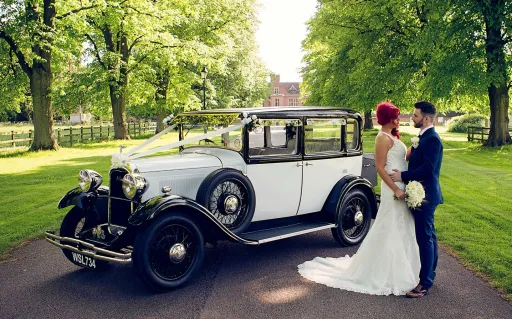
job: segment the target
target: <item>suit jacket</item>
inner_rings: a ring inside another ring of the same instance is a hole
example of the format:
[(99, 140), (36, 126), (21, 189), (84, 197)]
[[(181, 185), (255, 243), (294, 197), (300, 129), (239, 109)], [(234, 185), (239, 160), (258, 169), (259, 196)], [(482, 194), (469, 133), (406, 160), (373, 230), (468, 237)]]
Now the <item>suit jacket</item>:
[(420, 182), (423, 186), (425, 190), (427, 204), (435, 205), (443, 203), (443, 199), (439, 182), (440, 171), (443, 153), (443, 146), (439, 135), (436, 133), (434, 128), (430, 128), (421, 135), (419, 145), (415, 148), (413, 147), (409, 160), (408, 171), (402, 172), (402, 180), (406, 183), (414, 180)]

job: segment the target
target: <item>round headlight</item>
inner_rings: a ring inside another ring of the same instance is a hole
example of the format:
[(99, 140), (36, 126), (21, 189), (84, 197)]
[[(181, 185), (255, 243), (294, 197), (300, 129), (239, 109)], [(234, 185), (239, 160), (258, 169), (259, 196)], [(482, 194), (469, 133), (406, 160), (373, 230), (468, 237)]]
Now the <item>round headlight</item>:
[(82, 192), (87, 192), (92, 191), (96, 189), (101, 185), (102, 181), (102, 179), (101, 175), (96, 172), (92, 170), (81, 170), (79, 173), (78, 177), (78, 181), (79, 187), (80, 188)]
[(146, 191), (148, 184), (145, 178), (137, 174), (127, 174), (123, 177), (122, 184), (122, 189), (125, 196), (129, 199), (133, 199), (134, 197), (142, 195)]

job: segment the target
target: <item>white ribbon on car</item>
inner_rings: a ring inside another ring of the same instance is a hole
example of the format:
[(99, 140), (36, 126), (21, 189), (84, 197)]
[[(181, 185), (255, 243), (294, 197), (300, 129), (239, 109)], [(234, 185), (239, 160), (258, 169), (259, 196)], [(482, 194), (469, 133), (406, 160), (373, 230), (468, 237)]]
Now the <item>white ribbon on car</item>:
[[(176, 127), (176, 124), (173, 125), (167, 128), (136, 147), (125, 154), (121, 153), (114, 153), (112, 156), (112, 167), (121, 167), (127, 164), (130, 160), (154, 154), (160, 152), (187, 144), (195, 142), (232, 131), (237, 130), (252, 122), (257, 120), (256, 114), (249, 118), (246, 111), (244, 112), (242, 122), (244, 124), (225, 128), (188, 139), (165, 145), (136, 154), (135, 153), (153, 142), (160, 137)], [(163, 120), (165, 124), (168, 118)]]

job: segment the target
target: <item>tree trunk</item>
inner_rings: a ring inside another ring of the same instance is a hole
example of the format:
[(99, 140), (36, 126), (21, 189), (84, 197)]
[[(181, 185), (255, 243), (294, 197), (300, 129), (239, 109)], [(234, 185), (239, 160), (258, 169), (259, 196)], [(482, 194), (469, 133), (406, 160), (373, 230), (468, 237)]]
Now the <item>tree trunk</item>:
[(34, 135), (32, 144), (30, 149), (34, 151), (43, 150), (55, 150), (59, 149), (53, 129), (52, 100), (50, 93), (52, 76), (43, 67), (34, 65), (32, 75), (30, 78), (30, 86), (33, 104), (33, 113)]
[(130, 139), (128, 134), (126, 118), (125, 114), (126, 108), (125, 94), (126, 88), (118, 85), (110, 85), (110, 96), (113, 114), (114, 134), (115, 132), (114, 139)]
[(509, 120), (508, 116), (509, 100), (507, 66), (505, 55), (505, 42), (502, 35), (501, 29), (503, 21), (504, 2), (499, 0), (492, 0), (483, 5), (482, 9), (486, 30), (486, 50), (487, 72), (493, 80), (488, 89), (491, 115), (491, 125), (488, 139), (485, 145), (490, 146), (499, 146), (512, 142), (508, 129)]
[[(43, 150), (56, 150), (59, 148), (53, 130), (52, 98), (51, 93), (52, 81), (53, 77), (51, 67), (51, 53), (52, 36), (46, 28), (55, 29), (55, 25), (54, 21), (56, 13), (54, 0), (44, 0), (43, 22), (38, 31), (40, 38), (32, 47), (32, 51), (36, 56), (33, 61), (33, 65), (29, 75), (31, 92), (33, 104), (33, 113), (34, 135), (32, 144), (30, 149), (34, 151)], [(38, 20), (42, 17), (39, 16), (39, 8), (37, 3), (26, 9), (31, 11), (32, 17)]]
[(127, 43), (127, 39), (125, 35), (121, 35), (116, 45), (114, 44), (113, 33), (107, 26), (103, 31), (107, 50), (114, 54), (120, 53), (121, 64), (118, 58), (117, 60), (108, 62), (108, 68), (111, 78), (114, 83), (109, 85), (111, 102), (113, 114), (114, 136), (115, 139), (130, 139), (127, 128), (126, 117), (126, 88), (128, 84), (128, 71), (127, 67), (129, 58), (129, 51)]
[(167, 93), (169, 81), (169, 71), (170, 70), (166, 69), (160, 74), (160, 78), (158, 80), (157, 90), (155, 94), (155, 100), (157, 108), (157, 124), (156, 133), (161, 132), (164, 128), (163, 119), (169, 115), (170, 111), (166, 109), (167, 99)]
[(374, 128), (372, 118), (371, 111), (365, 111), (364, 114), (364, 129), (372, 129)]

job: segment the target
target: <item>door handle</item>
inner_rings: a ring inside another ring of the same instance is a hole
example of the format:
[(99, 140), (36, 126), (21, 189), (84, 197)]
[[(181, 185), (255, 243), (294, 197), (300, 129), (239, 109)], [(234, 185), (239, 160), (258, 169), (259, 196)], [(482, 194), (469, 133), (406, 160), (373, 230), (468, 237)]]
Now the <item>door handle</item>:
[(301, 163), (297, 163), (296, 166), (299, 167), (303, 166), (303, 164)]
[(313, 166), (313, 164), (308, 162), (306, 162), (306, 166)]

